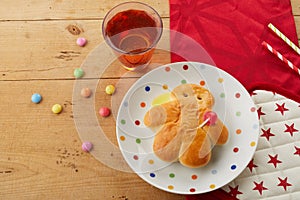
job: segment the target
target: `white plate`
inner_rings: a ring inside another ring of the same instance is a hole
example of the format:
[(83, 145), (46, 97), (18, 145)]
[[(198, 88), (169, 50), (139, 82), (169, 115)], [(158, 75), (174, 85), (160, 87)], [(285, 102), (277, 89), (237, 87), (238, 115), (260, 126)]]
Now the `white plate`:
[[(201, 63), (191, 62), (181, 62), (162, 66), (151, 71), (139, 79), (129, 90), (125, 96), (121, 104), (118, 112), (116, 129), (119, 146), (126, 161), (133, 170), (143, 179), (147, 182), (156, 187), (169, 192), (183, 194), (197, 194), (211, 191), (220, 188), (234, 179), (244, 170), (254, 154), (256, 148), (259, 135), (259, 123), (256, 108), (250, 96), (243, 86), (234, 78), (227, 73), (213, 66)], [(180, 84), (186, 83), (194, 83), (199, 84), (209, 89), (215, 98), (215, 104), (213, 109), (228, 128), (229, 134), (229, 140), (224, 146), (215, 146), (212, 152), (212, 157), (208, 165), (204, 167), (193, 169), (185, 167), (178, 163), (169, 163), (162, 161), (153, 154), (152, 148), (154, 132), (143, 124), (143, 118), (145, 114), (151, 107), (152, 101), (160, 95), (168, 92)]]

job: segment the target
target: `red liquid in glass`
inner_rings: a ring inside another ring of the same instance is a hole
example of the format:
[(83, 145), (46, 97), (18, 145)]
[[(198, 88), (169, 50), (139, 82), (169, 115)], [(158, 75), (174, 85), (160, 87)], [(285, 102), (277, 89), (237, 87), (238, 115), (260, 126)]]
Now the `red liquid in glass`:
[(117, 49), (116, 52), (119, 56), (119, 60), (124, 64), (127, 69), (132, 70), (136, 67), (146, 65), (148, 64), (152, 56), (154, 49), (152, 45), (159, 39), (159, 29), (155, 20), (145, 12), (140, 10), (129, 10), (118, 13), (108, 21), (105, 31), (105, 35), (109, 38), (109, 42)]

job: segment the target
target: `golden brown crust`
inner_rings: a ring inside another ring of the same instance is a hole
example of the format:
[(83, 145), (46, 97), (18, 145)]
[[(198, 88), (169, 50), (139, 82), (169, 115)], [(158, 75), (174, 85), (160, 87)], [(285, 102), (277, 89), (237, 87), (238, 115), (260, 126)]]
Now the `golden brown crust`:
[(206, 126), (202, 128), (197, 127), (203, 122), (203, 116), (206, 111), (211, 110), (214, 103), (213, 97), (207, 89), (195, 84), (185, 84), (177, 87), (171, 92), (171, 101), (151, 108), (146, 114), (144, 118), (144, 124), (149, 127), (153, 128), (159, 126), (161, 126), (155, 136), (153, 146), (154, 153), (161, 159), (168, 162), (173, 162), (178, 161), (183, 165), (192, 168), (204, 166), (210, 161), (211, 155), (211, 149), (214, 144), (224, 144), (228, 138), (228, 132), (226, 127), (219, 119), (216, 124), (210, 127)]
[(182, 138), (180, 137), (182, 136), (178, 131), (178, 127), (176, 123), (171, 122), (161, 128), (157, 133), (154, 140), (153, 146), (153, 150), (158, 157), (164, 161), (171, 162), (177, 161), (180, 150), (180, 143)]
[(170, 102), (159, 105), (153, 107), (145, 114), (144, 119), (144, 124), (149, 127), (154, 127), (170, 122), (174, 121), (175, 122), (179, 117), (180, 112), (180, 108), (178, 103), (175, 99), (174, 101), (170, 101)]
[[(195, 168), (199, 167), (204, 166), (210, 161), (211, 155), (211, 150), (210, 141), (208, 137), (204, 131), (200, 128), (198, 128), (196, 133), (192, 141), (187, 140), (182, 142), (182, 151), (183, 151), (180, 155), (179, 162), (183, 165), (191, 168)], [(185, 150), (184, 145), (185, 141), (186, 142), (188, 146)]]
[(202, 127), (203, 129), (208, 135), (211, 141), (212, 145), (222, 145), (226, 143), (228, 139), (228, 131), (225, 125), (218, 119), (216, 123), (213, 125), (207, 126)]

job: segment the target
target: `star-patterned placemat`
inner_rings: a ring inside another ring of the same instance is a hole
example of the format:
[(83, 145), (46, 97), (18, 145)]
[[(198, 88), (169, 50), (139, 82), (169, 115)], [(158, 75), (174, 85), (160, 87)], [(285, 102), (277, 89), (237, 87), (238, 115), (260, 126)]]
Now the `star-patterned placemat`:
[(260, 90), (253, 93), (252, 98), (257, 106), (257, 110), (260, 122), (260, 136), (257, 149), (253, 158), (250, 162), (247, 167), (240, 176), (227, 185), (222, 188), (231, 195), (239, 199), (269, 199), (267, 200), (298, 199), (300, 196), (300, 181), (299, 177), (300, 165), (300, 105), (297, 103), (278, 94), (266, 91)]

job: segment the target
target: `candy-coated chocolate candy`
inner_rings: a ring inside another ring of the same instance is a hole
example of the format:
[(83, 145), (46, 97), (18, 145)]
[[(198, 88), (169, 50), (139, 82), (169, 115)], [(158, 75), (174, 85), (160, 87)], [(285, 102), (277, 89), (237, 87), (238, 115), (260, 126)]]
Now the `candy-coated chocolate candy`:
[(82, 150), (86, 152), (90, 152), (93, 147), (93, 144), (90, 142), (84, 142), (82, 145)]
[(204, 121), (207, 119), (209, 119), (207, 123), (207, 125), (214, 125), (216, 122), (218, 118), (216, 113), (212, 111), (209, 111), (205, 113), (204, 116)]
[(37, 104), (40, 103), (40, 102), (42, 99), (41, 95), (37, 93), (36, 93), (32, 95), (31, 100), (32, 102)]
[(109, 108), (105, 107), (101, 107), (99, 110), (99, 114), (103, 117), (108, 117), (110, 114), (111, 113)]
[(112, 85), (107, 85), (105, 90), (107, 94), (112, 95), (115, 91), (115, 87)]
[(80, 68), (76, 68), (74, 71), (74, 76), (75, 78), (79, 78), (83, 77), (84, 73), (84, 71)]
[(83, 88), (81, 91), (81, 96), (85, 97), (86, 98), (90, 97), (92, 93), (92, 91), (88, 88)]
[(60, 104), (56, 104), (52, 106), (52, 112), (56, 114), (59, 114), (62, 110), (62, 106)]
[(76, 44), (81, 47), (84, 47), (86, 45), (87, 41), (85, 38), (81, 37), (76, 40)]

